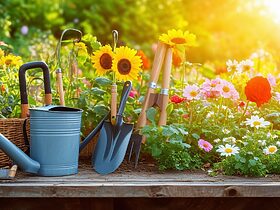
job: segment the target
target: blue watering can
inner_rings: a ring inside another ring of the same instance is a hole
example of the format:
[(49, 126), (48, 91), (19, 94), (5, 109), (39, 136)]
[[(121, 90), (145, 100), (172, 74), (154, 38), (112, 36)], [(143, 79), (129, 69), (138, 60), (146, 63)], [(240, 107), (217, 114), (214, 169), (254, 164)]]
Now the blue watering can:
[[(21, 106), (22, 112), (21, 117), (26, 117), (30, 115), (30, 157), (10, 141), (1, 134), (0, 135), (0, 147), (23, 171), (36, 174), (43, 176), (61, 176), (75, 174), (78, 172), (78, 162), (79, 152), (85, 147), (101, 128), (104, 121), (108, 116), (106, 116), (84, 140), (80, 145), (80, 133), (82, 110), (79, 109), (61, 106), (50, 105), (52, 100), (50, 84), (50, 79), (48, 66), (43, 62), (31, 62), (22, 65), (19, 71), (19, 75), (21, 98)], [(46, 106), (28, 109), (28, 102), (26, 86), (25, 72), (29, 69), (34, 69), (39, 68), (43, 70), (44, 79), (45, 99)]]

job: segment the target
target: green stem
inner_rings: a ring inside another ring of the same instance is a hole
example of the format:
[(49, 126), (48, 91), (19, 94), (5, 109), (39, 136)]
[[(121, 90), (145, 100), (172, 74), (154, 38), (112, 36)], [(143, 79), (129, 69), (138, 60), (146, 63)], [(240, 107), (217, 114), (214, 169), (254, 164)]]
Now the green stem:
[(250, 101), (247, 101), (246, 106), (241, 117), (239, 121), (239, 125), (240, 124), (244, 117), (248, 108), (249, 102)]

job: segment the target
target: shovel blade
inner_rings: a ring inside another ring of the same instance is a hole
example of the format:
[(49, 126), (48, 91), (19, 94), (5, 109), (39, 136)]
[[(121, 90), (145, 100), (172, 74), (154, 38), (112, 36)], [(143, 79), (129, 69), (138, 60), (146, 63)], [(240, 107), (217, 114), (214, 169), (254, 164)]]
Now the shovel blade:
[(92, 158), (92, 164), (97, 173), (102, 174), (108, 174), (114, 172), (121, 164), (124, 159), (129, 142), (133, 129), (133, 124), (122, 123), (122, 125), (116, 129), (110, 122), (105, 122), (102, 127)]

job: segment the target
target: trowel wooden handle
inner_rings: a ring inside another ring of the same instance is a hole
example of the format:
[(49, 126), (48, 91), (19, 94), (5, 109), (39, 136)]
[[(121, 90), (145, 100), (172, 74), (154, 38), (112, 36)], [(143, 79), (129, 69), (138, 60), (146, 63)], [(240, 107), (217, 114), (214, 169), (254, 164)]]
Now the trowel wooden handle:
[(59, 67), (56, 71), (57, 79), (57, 84), (60, 100), (60, 105), (65, 106), (64, 94), (63, 87), (62, 72), (60, 68)]
[(9, 171), (9, 176), (10, 178), (14, 178), (16, 174), (17, 170), (17, 165), (13, 165)]
[(153, 87), (153, 83), (154, 84), (157, 82), (160, 72), (164, 59), (167, 46), (163, 43), (162, 42), (158, 42), (157, 48), (154, 59), (153, 64), (151, 75), (149, 82), (149, 86), (146, 93), (144, 101), (142, 105), (142, 109), (138, 119), (136, 128), (138, 128), (138, 129), (142, 127), (146, 124), (146, 111), (148, 108), (148, 106), (150, 98), (150, 94), (155, 92), (154, 91), (155, 87)]
[(111, 123), (114, 125), (116, 122), (117, 106), (117, 86), (118, 85), (114, 84), (111, 87)]
[(161, 107), (161, 111), (159, 120), (158, 124), (159, 126), (164, 125), (166, 125), (167, 118), (167, 114), (166, 109), (168, 104), (169, 98), (168, 92), (169, 90), (170, 81), (172, 65), (172, 48), (168, 48), (166, 53), (166, 57), (165, 59), (163, 76), (162, 80), (162, 84), (161, 95), (162, 99), (161, 103), (162, 103), (160, 107)]

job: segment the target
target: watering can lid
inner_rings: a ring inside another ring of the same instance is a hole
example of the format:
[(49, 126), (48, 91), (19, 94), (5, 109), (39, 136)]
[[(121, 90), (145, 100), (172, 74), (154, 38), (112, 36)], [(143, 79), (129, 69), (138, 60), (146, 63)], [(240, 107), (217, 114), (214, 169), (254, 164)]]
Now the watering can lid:
[(67, 107), (63, 106), (55, 105), (46, 105), (46, 106), (31, 108), (28, 109), (31, 110), (35, 110), (40, 111), (51, 112), (49, 111), (54, 112), (82, 112), (83, 110), (76, 108)]

